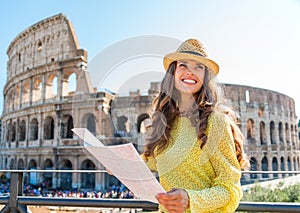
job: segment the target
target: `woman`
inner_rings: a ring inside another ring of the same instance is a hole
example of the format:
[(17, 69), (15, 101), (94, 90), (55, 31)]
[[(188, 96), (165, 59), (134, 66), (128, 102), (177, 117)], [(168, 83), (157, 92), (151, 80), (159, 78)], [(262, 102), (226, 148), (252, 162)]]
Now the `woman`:
[(161, 90), (153, 102), (154, 110), (152, 117), (152, 127), (143, 156), (150, 169), (158, 172), (160, 182), (167, 192), (156, 195), (160, 206), (160, 211), (173, 213), (188, 212), (198, 213), (203, 212), (234, 212), (238, 206), (242, 193), (240, 183), (241, 169), (249, 167), (249, 163), (243, 151), (243, 136), (236, 123), (236, 116), (232, 110), (226, 106), (221, 93), (220, 85), (216, 83), (216, 76), (220, 70), (216, 62), (208, 58), (202, 43), (195, 39), (189, 39), (181, 44), (177, 51), (164, 56), (164, 65), (166, 73), (161, 83)]

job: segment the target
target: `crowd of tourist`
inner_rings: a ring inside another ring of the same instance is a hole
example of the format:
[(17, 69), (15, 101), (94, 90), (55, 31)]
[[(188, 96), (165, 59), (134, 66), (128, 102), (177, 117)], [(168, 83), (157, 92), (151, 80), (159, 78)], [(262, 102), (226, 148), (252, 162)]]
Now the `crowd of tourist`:
[[(134, 194), (123, 185), (113, 185), (106, 190), (102, 191), (92, 190), (74, 189), (70, 190), (56, 189), (48, 189), (41, 186), (37, 186), (29, 184), (25, 184), (24, 187), (24, 195), (27, 196), (31, 196), (54, 197), (62, 197), (85, 198), (102, 198), (125, 199), (130, 199), (134, 198)], [(4, 196), (9, 194), (9, 186), (10, 186), (9, 182), (4, 184), (2, 182), (0, 185), (0, 195)]]

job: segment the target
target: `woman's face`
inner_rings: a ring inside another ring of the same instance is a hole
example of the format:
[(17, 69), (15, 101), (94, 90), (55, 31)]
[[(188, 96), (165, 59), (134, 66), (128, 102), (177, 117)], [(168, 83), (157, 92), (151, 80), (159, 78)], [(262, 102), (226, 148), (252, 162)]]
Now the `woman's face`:
[(186, 59), (188, 60), (183, 60), (177, 61), (177, 63), (174, 75), (175, 79), (175, 88), (181, 93), (185, 93), (194, 94), (200, 90), (203, 84), (205, 75), (205, 65), (204, 65), (199, 62), (192, 60)]

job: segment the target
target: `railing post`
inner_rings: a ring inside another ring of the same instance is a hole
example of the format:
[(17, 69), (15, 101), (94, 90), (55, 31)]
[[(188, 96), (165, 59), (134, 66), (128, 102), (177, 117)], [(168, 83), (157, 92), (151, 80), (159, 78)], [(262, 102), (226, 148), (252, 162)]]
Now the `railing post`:
[(11, 174), (10, 189), (10, 193), (9, 206), (10, 212), (14, 213), (18, 213), (18, 207), (17, 200), (19, 189), (19, 178), (20, 174), (17, 172), (12, 172)]
[(10, 196), (8, 208), (5, 208), (5, 212), (17, 213), (19, 212), (24, 213), (28, 212), (27, 206), (18, 204), (18, 196), (22, 196), (23, 194), (23, 172), (13, 172), (11, 173), (10, 190)]

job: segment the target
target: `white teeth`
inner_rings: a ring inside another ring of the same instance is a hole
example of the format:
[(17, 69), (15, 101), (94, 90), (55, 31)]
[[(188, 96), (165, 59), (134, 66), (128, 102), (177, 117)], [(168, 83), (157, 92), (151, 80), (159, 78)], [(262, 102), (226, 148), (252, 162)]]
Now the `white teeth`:
[(188, 83), (196, 83), (196, 81), (191, 79), (183, 79), (183, 82)]

